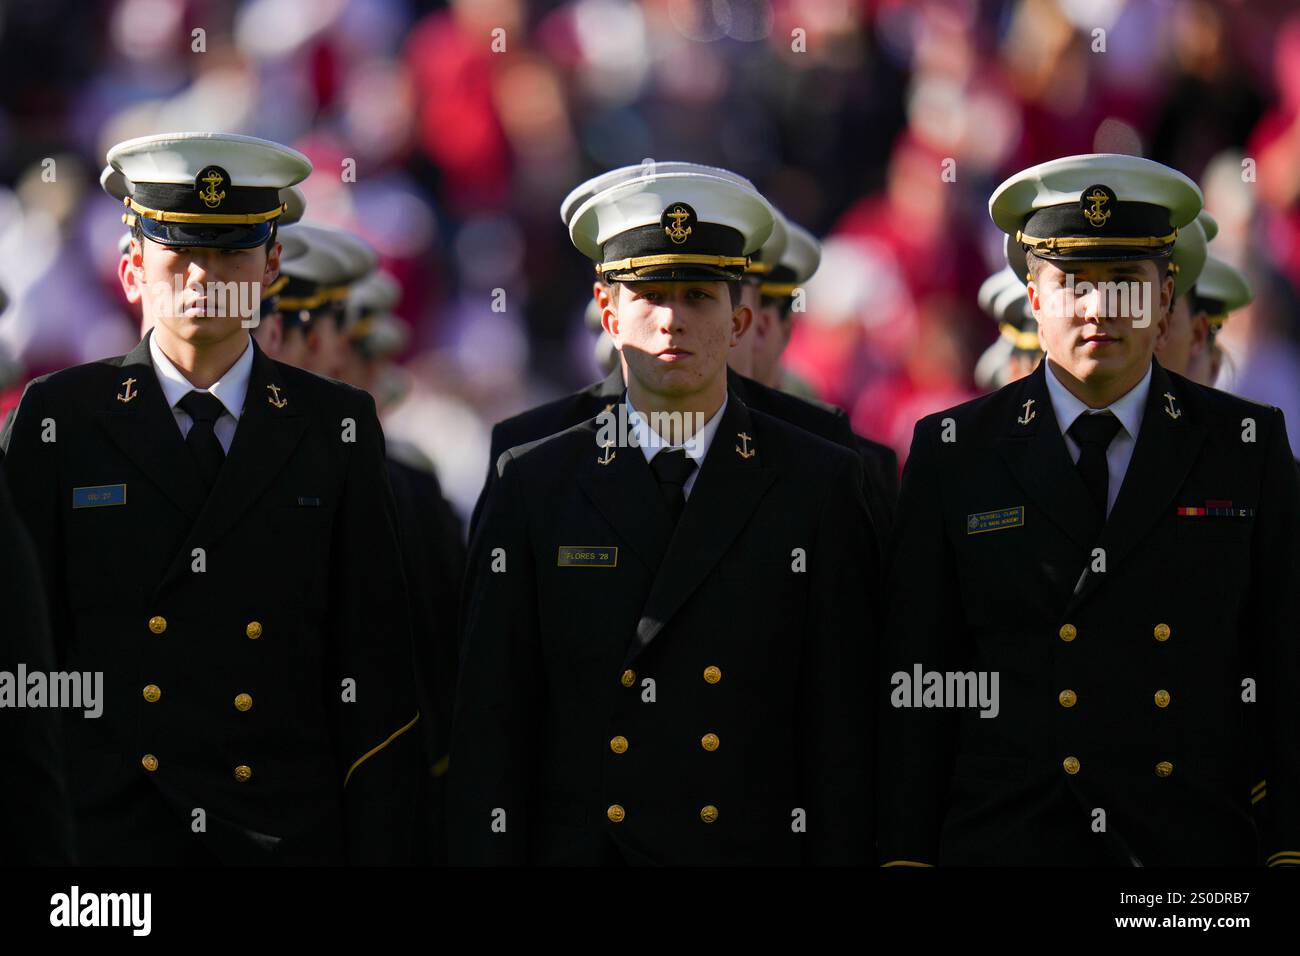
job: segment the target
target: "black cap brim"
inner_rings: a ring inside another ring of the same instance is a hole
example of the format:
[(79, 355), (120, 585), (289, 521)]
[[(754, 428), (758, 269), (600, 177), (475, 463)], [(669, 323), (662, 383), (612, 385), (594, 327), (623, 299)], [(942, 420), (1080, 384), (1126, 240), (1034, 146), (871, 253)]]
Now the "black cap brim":
[(188, 223), (162, 222), (140, 216), (138, 220), (143, 234), (152, 241), (172, 247), (202, 247), (236, 249), (249, 249), (265, 244), (271, 236), (272, 221), (251, 224), (219, 225), (204, 223)]

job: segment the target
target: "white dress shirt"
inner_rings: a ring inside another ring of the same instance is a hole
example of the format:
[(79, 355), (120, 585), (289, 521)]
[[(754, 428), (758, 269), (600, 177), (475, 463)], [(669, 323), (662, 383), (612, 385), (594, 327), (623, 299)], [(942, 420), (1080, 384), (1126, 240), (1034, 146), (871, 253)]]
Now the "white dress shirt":
[[(226, 411), (214, 422), (214, 433), (228, 455), (245, 401), (252, 366), (253, 352), (250, 336), (244, 351), (227, 372), (207, 389), (197, 389), (209, 392), (220, 400)], [(191, 416), (177, 405), (185, 395), (196, 389), (164, 354), (151, 333), (149, 337), (149, 349), (154, 369), (166, 399), (184, 439), (193, 423)]]
[(683, 445), (671, 446), (650, 426), (648, 422), (633, 406), (629, 394), (625, 393), (624, 400), (628, 408), (628, 423), (648, 464), (660, 450), (684, 448), (688, 457), (695, 461), (696, 467), (684, 483), (683, 490), (684, 497), (688, 499), (699, 474), (704, 460), (718, 429), (729, 398), (724, 395), (724, 401), (715, 413)]
[(1115, 503), (1135, 448), (1147, 401), (1152, 374), (1150, 365), (1141, 381), (1123, 396), (1104, 408), (1092, 409), (1070, 392), (1057, 378), (1052, 364), (1048, 362), (1046, 377), (1047, 388), (1056, 418), (1072, 460), (1077, 464), (1080, 454), (1080, 447), (1069, 434), (1069, 429), (1080, 415), (1110, 412), (1119, 420), (1121, 426), (1107, 449), (1108, 487), (1107, 517)]

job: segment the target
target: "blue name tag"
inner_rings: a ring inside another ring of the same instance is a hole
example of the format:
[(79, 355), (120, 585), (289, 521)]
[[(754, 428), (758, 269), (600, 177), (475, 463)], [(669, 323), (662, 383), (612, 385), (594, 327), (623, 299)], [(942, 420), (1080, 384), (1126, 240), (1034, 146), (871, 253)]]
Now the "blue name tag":
[(618, 550), (617, 546), (559, 546), (557, 556), (557, 567), (616, 567)]
[(975, 534), (1015, 527), (1023, 526), (1025, 522), (1024, 505), (1016, 507), (969, 515), (967, 519), (967, 534)]
[(72, 508), (77, 509), (121, 505), (126, 505), (126, 483), (110, 485), (78, 487), (73, 489), (72, 500)]
[(297, 501), (297, 505), (305, 507), (319, 507), (321, 503), (321, 499), (318, 497), (298, 496)]

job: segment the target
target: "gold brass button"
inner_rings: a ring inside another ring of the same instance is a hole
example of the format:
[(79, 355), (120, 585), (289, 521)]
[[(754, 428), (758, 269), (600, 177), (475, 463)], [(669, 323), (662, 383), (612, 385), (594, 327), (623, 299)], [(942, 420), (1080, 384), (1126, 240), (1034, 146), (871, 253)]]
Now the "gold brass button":
[(1173, 769), (1172, 763), (1168, 761), (1160, 761), (1155, 767), (1156, 776), (1163, 778), (1169, 777), (1172, 773)]
[(246, 636), (250, 639), (256, 640), (261, 637), (263, 630), (262, 625), (256, 621), (251, 621), (246, 627)]
[(607, 809), (607, 816), (610, 821), (614, 823), (620, 823), (625, 819), (626, 813), (622, 805), (614, 804)]
[(1061, 626), (1059, 630), (1059, 636), (1062, 641), (1067, 642), (1073, 641), (1077, 635), (1077, 630), (1075, 626), (1067, 623)]
[(1080, 762), (1075, 756), (1069, 756), (1063, 760), (1063, 766), (1067, 774), (1073, 775), (1078, 773), (1080, 769)]
[(613, 737), (610, 741), (610, 748), (614, 753), (619, 754), (625, 753), (628, 748), (628, 740), (624, 737), (620, 735)]
[(244, 693), (240, 693), (234, 700), (234, 705), (237, 710), (241, 712), (246, 712), (251, 709), (253, 702), (250, 694)]
[(710, 824), (714, 822), (718, 819), (719, 814), (718, 807), (711, 805), (707, 805), (700, 810), (700, 819), (705, 823)]
[(704, 680), (708, 683), (712, 684), (716, 684), (721, 681), (722, 676), (720, 668), (711, 665), (706, 667), (703, 673)]
[(146, 701), (152, 703), (158, 701), (161, 696), (161, 689), (156, 685), (150, 684), (143, 687), (143, 696)]
[(161, 616), (154, 616), (149, 619), (148, 626), (151, 632), (156, 635), (162, 634), (167, 629), (167, 622), (165, 618)]
[(234, 770), (234, 777), (237, 782), (246, 782), (252, 777), (253, 773), (250, 767), (246, 765), (239, 765)]
[(146, 754), (141, 759), (141, 763), (145, 770), (152, 773), (158, 769), (159, 763), (158, 758), (151, 754)]
[(1154, 698), (1156, 706), (1160, 708), (1164, 708), (1168, 706), (1171, 700), (1171, 696), (1168, 691), (1161, 689), (1155, 693)]
[(1154, 637), (1159, 642), (1164, 642), (1168, 640), (1171, 635), (1171, 629), (1167, 624), (1161, 623), (1154, 628)]
[(635, 682), (636, 678), (635, 672), (630, 669), (626, 669), (622, 674), (620, 678), (621, 685), (626, 688), (632, 687)]
[(712, 733), (708, 733), (701, 738), (701, 746), (707, 751), (711, 752), (718, 749), (720, 742), (718, 736)]
[(1072, 689), (1065, 689), (1058, 694), (1058, 699), (1062, 707), (1069, 708), (1073, 707), (1077, 701), (1077, 695)]

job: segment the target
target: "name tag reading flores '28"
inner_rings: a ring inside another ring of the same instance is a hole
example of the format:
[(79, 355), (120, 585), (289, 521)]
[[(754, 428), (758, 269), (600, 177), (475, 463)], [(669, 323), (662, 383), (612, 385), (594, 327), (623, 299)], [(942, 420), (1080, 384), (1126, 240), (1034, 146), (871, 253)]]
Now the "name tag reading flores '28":
[(617, 566), (618, 547), (614, 546), (559, 546), (557, 556), (557, 567), (607, 567), (612, 568)]
[(72, 508), (76, 509), (120, 505), (126, 505), (126, 483), (112, 485), (75, 487), (72, 491)]
[(967, 534), (976, 534), (1016, 527), (1023, 526), (1025, 522), (1024, 506), (1002, 509), (969, 515), (966, 522)]

